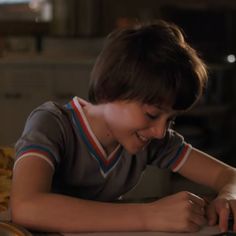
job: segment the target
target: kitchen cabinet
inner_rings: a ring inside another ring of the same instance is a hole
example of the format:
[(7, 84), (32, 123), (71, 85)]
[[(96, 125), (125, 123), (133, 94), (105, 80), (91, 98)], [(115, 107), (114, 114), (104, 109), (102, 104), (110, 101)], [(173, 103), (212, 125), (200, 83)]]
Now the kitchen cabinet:
[(62, 103), (66, 102), (75, 95), (86, 98), (89, 84), (89, 77), (92, 66), (92, 61), (75, 60), (71, 61), (49, 60), (28, 59), (24, 60), (11, 60), (6, 61), (2, 60), (0, 63), (0, 106), (1, 110), (0, 121), (0, 145), (14, 145), (14, 144), (20, 135), (27, 117), (34, 108), (46, 101), (51, 100)]

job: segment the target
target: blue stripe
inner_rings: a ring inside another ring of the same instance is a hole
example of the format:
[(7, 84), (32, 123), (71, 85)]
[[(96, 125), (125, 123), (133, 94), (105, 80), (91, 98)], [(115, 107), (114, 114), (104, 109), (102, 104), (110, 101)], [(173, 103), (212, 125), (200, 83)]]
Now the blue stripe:
[(28, 151), (30, 151), (32, 149), (38, 149), (39, 151), (43, 151), (49, 154), (52, 158), (58, 162), (60, 161), (52, 154), (52, 153), (48, 148), (38, 145), (31, 145), (24, 147), (23, 147), (19, 152), (18, 151), (16, 155), (17, 157), (21, 155), (21, 153)]
[(179, 157), (179, 156), (183, 150), (185, 146), (184, 142), (179, 148), (176, 153), (175, 156), (171, 159), (165, 164), (163, 164), (164, 166), (164, 168), (168, 168), (176, 162)]

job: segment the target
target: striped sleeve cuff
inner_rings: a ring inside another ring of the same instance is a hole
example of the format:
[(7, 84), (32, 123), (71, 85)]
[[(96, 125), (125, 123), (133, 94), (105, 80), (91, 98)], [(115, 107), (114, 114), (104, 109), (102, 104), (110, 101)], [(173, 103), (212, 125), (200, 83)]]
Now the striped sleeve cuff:
[(173, 172), (177, 172), (183, 165), (187, 159), (192, 149), (192, 146), (189, 144), (183, 144), (180, 148), (180, 150), (178, 152), (178, 157), (171, 167), (171, 168)]
[(18, 152), (17, 152), (16, 156), (16, 160), (14, 164), (14, 169), (15, 167), (19, 161), (28, 157), (32, 157), (32, 156), (40, 158), (44, 160), (52, 167), (53, 171), (55, 170), (55, 165), (57, 161), (57, 160), (50, 150), (44, 147), (36, 145), (31, 145), (23, 148)]

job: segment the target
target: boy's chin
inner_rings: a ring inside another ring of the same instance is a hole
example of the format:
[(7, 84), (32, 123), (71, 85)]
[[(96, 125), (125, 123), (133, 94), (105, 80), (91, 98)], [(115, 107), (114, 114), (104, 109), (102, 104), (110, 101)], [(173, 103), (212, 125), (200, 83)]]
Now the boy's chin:
[(134, 155), (143, 150), (143, 148), (138, 148), (129, 147), (125, 148), (127, 152), (131, 155)]

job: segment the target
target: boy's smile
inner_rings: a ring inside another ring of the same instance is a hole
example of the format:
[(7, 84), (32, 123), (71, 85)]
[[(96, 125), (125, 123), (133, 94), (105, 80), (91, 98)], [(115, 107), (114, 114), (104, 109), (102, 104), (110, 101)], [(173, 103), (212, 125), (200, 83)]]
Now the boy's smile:
[[(164, 138), (166, 131), (169, 127), (170, 124), (173, 119), (174, 112), (170, 109), (166, 110), (158, 108), (153, 105), (149, 105), (134, 101), (115, 101), (113, 102), (89, 106), (93, 112), (88, 113), (90, 117), (87, 117), (96, 136), (107, 152), (111, 152), (119, 142), (129, 153), (134, 154), (141, 150), (154, 138), (160, 139)], [(99, 121), (99, 126), (94, 124), (98, 124)]]
[(147, 143), (149, 140), (150, 139), (138, 133), (136, 133), (138, 137), (143, 143)]

